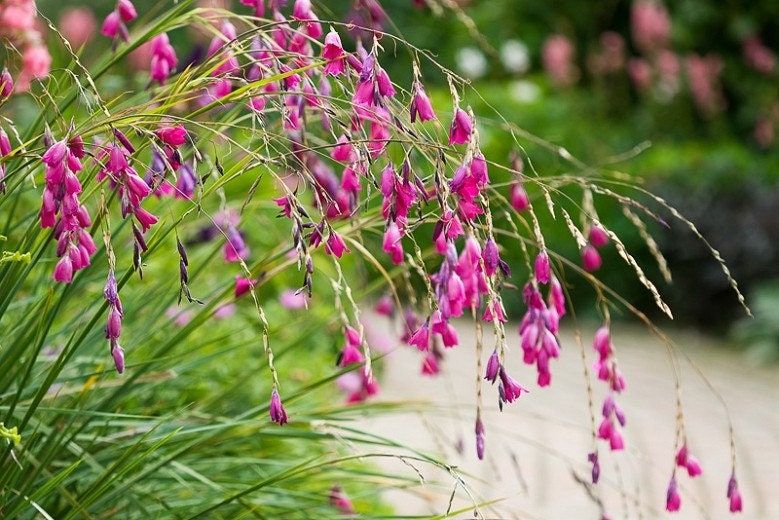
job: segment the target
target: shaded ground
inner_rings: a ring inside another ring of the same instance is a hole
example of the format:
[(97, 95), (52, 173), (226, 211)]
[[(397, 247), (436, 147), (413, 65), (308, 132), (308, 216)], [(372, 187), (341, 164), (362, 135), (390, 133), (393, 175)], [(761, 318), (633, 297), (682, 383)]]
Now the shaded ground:
[[(453, 463), (470, 476), (465, 478), (478, 500), (503, 500), (480, 510), (485, 518), (598, 519), (599, 507), (573, 475), (588, 479), (586, 455), (592, 446), (586, 388), (582, 372), (581, 352), (570, 329), (562, 334), (563, 354), (553, 365), (553, 385), (546, 389), (536, 388), (534, 368), (523, 365), (514, 326), (508, 365), (512, 374), (532, 390), (500, 414), (496, 407), (496, 388), (484, 386), (487, 457), (482, 463), (475, 458), (473, 428), (476, 379), (473, 326), (463, 321), (458, 327), (462, 346), (446, 353), (445, 374), (436, 379), (419, 376), (420, 354), (403, 347), (390, 354), (382, 379), (382, 400), (423, 400), (432, 404), (421, 412), (365, 419), (361, 425), (365, 430), (394, 438)], [(672, 516), (664, 512), (665, 491), (672, 467), (675, 424), (675, 397), (669, 357), (663, 344), (640, 327), (618, 327), (613, 336), (619, 360), (629, 385), (620, 401), (627, 415), (626, 451), (613, 455), (601, 444), (602, 479), (599, 488), (609, 518), (730, 518), (725, 494), (730, 468), (728, 425), (724, 409), (691, 364), (682, 361), (682, 386), (688, 437), (693, 452), (701, 459), (704, 474), (696, 480), (681, 476), (683, 511)], [(739, 478), (745, 505), (741, 519), (779, 519), (779, 421), (779, 367), (753, 367), (742, 355), (695, 334), (679, 332), (671, 335), (682, 353), (687, 355), (724, 397), (730, 409), (736, 434)], [(399, 514), (440, 514), (446, 511), (455, 482), (443, 472), (415, 465), (429, 484), (421, 494), (395, 492), (386, 497)], [(384, 468), (414, 477), (414, 470), (399, 460), (387, 459)], [(594, 360), (590, 341), (595, 327), (582, 331), (589, 364)], [(454, 510), (471, 502), (461, 486), (453, 502)], [(602, 384), (595, 382), (596, 408), (602, 402)], [(371, 319), (372, 328), (387, 327), (386, 323)], [(458, 517), (472, 518), (469, 512)]]

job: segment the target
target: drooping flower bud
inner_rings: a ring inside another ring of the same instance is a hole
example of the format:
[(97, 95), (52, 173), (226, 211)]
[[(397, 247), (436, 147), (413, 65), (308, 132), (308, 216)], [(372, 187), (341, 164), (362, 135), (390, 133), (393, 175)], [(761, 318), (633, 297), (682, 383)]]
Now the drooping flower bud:
[(475, 424), (475, 430), (476, 448), (477, 456), (479, 460), (483, 460), (484, 456), (485, 448), (485, 429), (480, 417), (477, 417)]
[(497, 350), (495, 349), (488, 360), (486, 368), (485, 379), (489, 381), (494, 384), (498, 376), (501, 366)]
[(675, 512), (680, 510), (681, 504), (681, 499), (680, 495), (678, 491), (676, 477), (672, 476), (667, 489), (666, 502), (666, 510), (670, 512)]
[(115, 364), (115, 368), (118, 373), (121, 374), (125, 371), (125, 358), (124, 351), (120, 345), (113, 340), (112, 339), (111, 348), (111, 353)]
[(538, 282), (542, 284), (548, 284), (551, 279), (551, 270), (549, 257), (546, 251), (542, 251), (536, 257), (534, 265), (534, 273)]
[(12, 77), (8, 69), (4, 67), (0, 75), (0, 99), (6, 98), (10, 96), (13, 92), (14, 86), (14, 82)]
[(521, 182), (514, 182), (510, 189), (510, 202), (513, 208), (518, 212), (524, 211), (530, 206), (529, 197)]
[(473, 129), (473, 123), (469, 114), (460, 108), (457, 108), (450, 128), (449, 141), (450, 145), (467, 143), (470, 139)]
[(410, 108), (410, 118), (412, 123), (419, 119), (421, 122), (435, 120), (436, 116), (429, 98), (420, 82), (416, 82), (414, 86), (414, 93)]
[(733, 473), (730, 478), (728, 484), (727, 493), (727, 497), (729, 500), (729, 511), (732, 513), (741, 512), (743, 507), (742, 497), (738, 488), (738, 483), (736, 479), (735, 473)]
[(583, 248), (581, 253), (582, 259), (582, 265), (585, 271), (590, 272), (594, 272), (601, 268), (602, 262), (601, 256), (597, 250), (593, 245), (589, 244)]
[(609, 243), (609, 237), (605, 230), (601, 226), (597, 225), (592, 225), (589, 232), (588, 237), (589, 243), (598, 248), (603, 247)]
[(598, 454), (597, 450), (588, 454), (588, 461), (592, 464), (591, 475), (592, 483), (597, 484), (599, 480), (600, 474), (600, 467)]
[(282, 425), (288, 422), (288, 417), (276, 388), (273, 388), (269, 406), (269, 414), (272, 421), (280, 425)]
[(128, 23), (137, 18), (137, 13), (134, 5), (131, 0), (118, 0), (116, 10), (119, 14), (123, 22)]

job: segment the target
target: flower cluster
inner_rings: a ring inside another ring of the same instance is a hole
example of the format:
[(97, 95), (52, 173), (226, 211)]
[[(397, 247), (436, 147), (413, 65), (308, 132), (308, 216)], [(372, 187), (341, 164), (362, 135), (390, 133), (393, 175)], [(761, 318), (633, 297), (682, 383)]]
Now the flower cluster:
[(602, 406), (602, 420), (598, 428), (597, 434), (598, 438), (608, 441), (611, 450), (615, 451), (624, 449), (624, 441), (620, 429), (625, 427), (626, 423), (625, 414), (616, 402), (615, 395), (625, 390), (625, 380), (618, 367), (614, 354), (610, 331), (608, 325), (604, 325), (596, 331), (593, 342), (593, 347), (598, 356), (593, 368), (599, 380), (606, 382), (609, 390)]
[(100, 32), (105, 36), (115, 41), (119, 38), (125, 41), (129, 41), (129, 32), (126, 24), (136, 19), (137, 15), (136, 9), (131, 0), (117, 0), (116, 6), (112, 12), (108, 14), (104, 21)]
[(110, 270), (104, 288), (103, 295), (109, 307), (109, 312), (105, 330), (106, 337), (109, 341), (110, 352), (113, 358), (117, 372), (121, 374), (125, 368), (125, 360), (124, 351), (118, 341), (121, 334), (122, 321), (124, 316), (123, 308), (118, 293), (118, 288), (116, 279), (113, 270)]
[(78, 200), (83, 188), (76, 174), (83, 169), (81, 159), (85, 156), (84, 145), (80, 137), (74, 137), (67, 141), (63, 140), (53, 143), (41, 158), (45, 168), (45, 184), (39, 216), (41, 228), (54, 228), (54, 235), (57, 240), (57, 255), (60, 259), (56, 265), (53, 276), (54, 280), (64, 283), (70, 283), (75, 272), (89, 266), (96, 248), (88, 228), (92, 224), (88, 209)]
[[(7, 0), (0, 3), (0, 38), (8, 38), (21, 52), (21, 71), (18, 76), (15, 87), (17, 91), (23, 92), (28, 90), (32, 80), (44, 78), (49, 74), (51, 63), (51, 57), (36, 22), (37, 16), (35, 0)], [(0, 81), (0, 101), (5, 97), (9, 96), (14, 87), (10, 74), (4, 68)]]

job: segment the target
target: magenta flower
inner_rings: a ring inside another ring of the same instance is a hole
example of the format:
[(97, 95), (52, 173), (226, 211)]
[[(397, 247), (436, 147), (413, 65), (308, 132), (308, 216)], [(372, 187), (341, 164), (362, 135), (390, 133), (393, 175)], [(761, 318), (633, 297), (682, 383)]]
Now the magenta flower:
[(349, 164), (355, 161), (357, 155), (356, 150), (346, 134), (339, 136), (337, 143), (333, 148), (331, 152), (331, 157), (332, 159), (345, 164)]
[(122, 24), (120, 16), (118, 12), (114, 11), (105, 17), (101, 30), (101, 34), (107, 37), (112, 39), (116, 38), (119, 34)]
[(423, 375), (432, 376), (438, 375), (440, 373), (440, 369), (437, 356), (433, 352), (429, 352), (423, 360), (422, 365), (421, 372)]
[(685, 443), (677, 453), (675, 459), (677, 466), (686, 468), (689, 476), (693, 478), (702, 474), (702, 469), (698, 460), (689, 453), (687, 445)]
[(502, 401), (511, 403), (521, 396), (523, 392), (527, 393), (529, 391), (523, 387), (515, 380), (508, 375), (505, 369), (502, 366), (499, 371), (499, 376), (501, 381), (499, 391)]
[(240, 3), (243, 5), (254, 8), (254, 15), (258, 17), (264, 16), (265, 12), (265, 5), (264, 0), (240, 0)]
[(337, 32), (332, 30), (326, 35), (322, 52), (322, 58), (327, 61), (322, 72), (327, 75), (338, 76), (345, 72), (346, 63), (344, 58), (345, 54), (340, 37)]
[(727, 493), (727, 497), (729, 500), (729, 510), (731, 513), (742, 512), (743, 505), (742, 501), (742, 497), (738, 488), (738, 483), (736, 479), (735, 473), (733, 473), (730, 478), (728, 484)]
[(420, 351), (428, 351), (430, 346), (430, 337), (429, 326), (428, 322), (425, 322), (412, 334), (407, 343), (412, 346), (416, 346)]
[(339, 510), (342, 514), (349, 515), (353, 515), (355, 512), (352, 502), (340, 486), (333, 486), (330, 491), (329, 499), (331, 506)]
[(390, 222), (385, 231), (383, 241), (383, 251), (390, 255), (392, 260), (393, 264), (398, 265), (402, 264), (404, 259), (404, 252), (401, 239), (402, 236), (398, 226), (394, 221)]
[(414, 93), (410, 108), (410, 118), (412, 123), (417, 121), (417, 117), (421, 122), (435, 120), (436, 118), (431, 102), (424, 89), (421, 83), (415, 81), (414, 89)]
[(350, 252), (343, 239), (339, 234), (332, 230), (331, 230), (330, 234), (325, 245), (325, 252), (338, 258), (341, 258), (344, 253)]
[(269, 414), (272, 421), (280, 425), (282, 425), (288, 422), (288, 417), (276, 388), (273, 388), (269, 406)]
[(485, 379), (489, 381), (494, 384), (497, 378), (500, 371), (501, 367), (497, 350), (495, 349), (488, 360), (486, 368)]
[(450, 128), (449, 141), (449, 145), (458, 144), (464, 144), (469, 141), (473, 130), (473, 123), (471, 117), (464, 110), (457, 108)]
[(63, 256), (57, 263), (53, 275), (53, 280), (63, 283), (69, 283), (72, 281), (73, 273), (73, 265), (70, 256)]
[[(164, 84), (168, 78), (175, 69), (178, 63), (178, 59), (174, 49), (170, 43), (167, 34), (163, 33), (154, 37), (151, 42), (152, 55), (150, 67), (150, 75), (152, 80), (160, 84)], [(161, 138), (164, 142), (166, 140)]]
[(163, 143), (173, 148), (178, 148), (186, 142), (188, 133), (182, 125), (175, 125), (173, 126), (160, 127), (156, 132), (156, 134)]
[(603, 247), (607, 245), (609, 241), (609, 237), (606, 231), (601, 226), (597, 225), (592, 225), (589, 232), (588, 237), (588, 242), (597, 248)]
[(516, 211), (521, 212), (529, 208), (530, 204), (528, 195), (521, 182), (516, 182), (511, 185), (509, 197), (511, 205)]
[(344, 367), (352, 364), (356, 364), (364, 362), (364, 357), (360, 349), (362, 342), (358, 332), (351, 327), (347, 326), (345, 331), (346, 343), (340, 352), (338, 357), (337, 366)]
[(135, 7), (131, 1), (132, 0), (118, 0), (116, 10), (119, 14), (123, 22), (128, 23), (132, 21), (137, 17), (137, 13)]
[(534, 274), (538, 282), (542, 284), (548, 284), (551, 279), (551, 270), (549, 257), (546, 251), (542, 251), (536, 257), (534, 265)]
[(672, 476), (668, 486), (666, 498), (666, 510), (670, 512), (675, 512), (680, 510), (681, 504), (681, 498), (677, 488), (677, 482), (675, 476)]
[(254, 279), (247, 278), (239, 276), (235, 276), (235, 284), (234, 295), (236, 299), (247, 293), (257, 284), (258, 280)]
[(588, 244), (581, 250), (582, 261), (582, 265), (585, 271), (590, 272), (598, 271), (602, 264), (602, 260), (600, 255), (596, 248), (592, 244)]
[(0, 98), (6, 98), (10, 96), (13, 92), (14, 86), (14, 82), (12, 77), (8, 69), (4, 67), (0, 73)]

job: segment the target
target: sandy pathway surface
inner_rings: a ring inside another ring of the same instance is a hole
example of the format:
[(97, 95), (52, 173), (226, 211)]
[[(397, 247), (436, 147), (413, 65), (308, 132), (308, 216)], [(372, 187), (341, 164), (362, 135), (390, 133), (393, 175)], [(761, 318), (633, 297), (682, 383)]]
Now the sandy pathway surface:
[[(528, 386), (532, 392), (499, 412), (496, 405), (496, 387), (484, 386), (485, 422), (487, 430), (487, 457), (480, 463), (475, 456), (473, 429), (475, 394), (475, 342), (472, 324), (459, 322), (460, 347), (447, 352), (443, 374), (436, 378), (419, 376), (420, 356), (405, 346), (389, 354), (381, 380), (383, 400), (423, 400), (420, 411), (362, 420), (360, 426), (367, 431), (384, 435), (439, 457), (458, 467), (478, 501), (500, 501), (480, 509), (483, 518), (599, 519), (599, 506), (576, 477), (590, 479), (586, 455), (592, 448), (587, 396), (580, 351), (572, 330), (562, 331), (562, 358), (552, 363), (553, 385), (545, 390), (535, 385), (535, 368), (523, 365), (514, 325), (508, 366), (512, 375)], [(680, 363), (687, 434), (692, 450), (702, 462), (704, 474), (695, 481), (681, 475), (682, 511), (672, 516), (664, 511), (665, 491), (672, 467), (675, 424), (675, 396), (671, 365), (664, 344), (640, 327), (624, 326), (615, 329), (612, 337), (629, 386), (619, 401), (627, 414), (626, 451), (613, 454), (600, 442), (602, 481), (595, 492), (610, 519), (624, 518), (732, 519), (725, 495), (730, 469), (728, 425), (724, 408), (698, 373), (685, 360)], [(680, 351), (690, 358), (725, 399), (730, 410), (736, 434), (739, 479), (746, 506), (740, 519), (779, 520), (779, 367), (752, 366), (743, 355), (696, 334), (679, 332), (670, 334)], [(426, 466), (414, 465), (428, 484), (412, 492), (388, 491), (386, 498), (400, 514), (417, 515), (440, 514), (446, 512), (455, 483), (446, 473)], [(399, 460), (382, 461), (384, 469), (415, 478), (415, 470)], [(472, 502), (461, 486), (454, 492), (453, 511)], [(588, 363), (593, 361), (591, 339), (595, 326), (582, 331)], [(596, 406), (599, 410), (603, 392), (602, 383), (594, 381)], [(380, 318), (370, 317), (371, 329), (389, 327)], [(471, 512), (457, 518), (473, 518)]]

